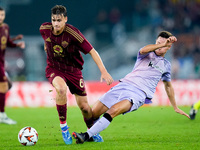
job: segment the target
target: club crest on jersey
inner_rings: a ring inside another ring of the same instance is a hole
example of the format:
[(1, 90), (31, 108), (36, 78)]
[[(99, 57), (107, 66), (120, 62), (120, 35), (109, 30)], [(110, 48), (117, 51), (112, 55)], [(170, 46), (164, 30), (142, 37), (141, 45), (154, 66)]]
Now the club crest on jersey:
[(6, 36), (2, 36), (1, 39), (1, 48), (2, 50), (6, 49), (6, 46), (7, 40)]
[(147, 66), (155, 68), (157, 70), (163, 74), (165, 72), (160, 68), (158, 67), (160, 66), (156, 66), (150, 61), (149, 65)]
[(54, 53), (55, 51), (54, 56), (57, 57), (64, 57), (63, 53), (62, 55), (63, 51), (63, 49), (60, 45), (56, 45), (53, 47)]
[(2, 36), (1, 40), (1, 44), (6, 44), (7, 40), (6, 36)]
[(67, 47), (69, 43), (67, 41), (63, 41), (62, 44), (62, 45), (65, 49)]

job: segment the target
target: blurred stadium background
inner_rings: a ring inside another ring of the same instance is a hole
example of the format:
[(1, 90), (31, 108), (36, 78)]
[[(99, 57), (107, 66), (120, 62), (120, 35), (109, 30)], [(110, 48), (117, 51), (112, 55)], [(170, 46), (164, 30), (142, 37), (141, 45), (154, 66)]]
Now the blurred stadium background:
[[(154, 43), (157, 33), (162, 30), (167, 30), (171, 32), (177, 37), (178, 41), (168, 53), (166, 57), (172, 62), (172, 77), (175, 82), (176, 92), (181, 93), (183, 97), (179, 97), (178, 101), (184, 98), (184, 102), (179, 105), (188, 105), (200, 99), (200, 22), (200, 0), (108, 0), (78, 0), (74, 1), (70, 0), (58, 0), (54, 1), (44, 0), (0, 0), (0, 5), (6, 9), (6, 18), (5, 22), (10, 25), (10, 33), (12, 37), (18, 34), (23, 34), (26, 45), (26, 50), (14, 49), (7, 49), (6, 56), (6, 69), (13, 80), (18, 87), (15, 87), (7, 94), (12, 104), (13, 102), (9, 96), (12, 92), (15, 93), (19, 92), (19, 81), (29, 81), (28, 83), (24, 83), (26, 88), (31, 88), (33, 92), (35, 87), (37, 90), (40, 85), (30, 87), (30, 84), (36, 82), (47, 86), (45, 77), (46, 55), (43, 49), (43, 41), (39, 32), (39, 28), (42, 23), (51, 21), (50, 10), (55, 4), (61, 4), (67, 7), (68, 15), (68, 23), (80, 29), (80, 30), (100, 54), (107, 69), (116, 81), (125, 76), (133, 68), (138, 50), (144, 45)], [(83, 71), (83, 75), (86, 81), (96, 84), (100, 77), (100, 73), (96, 65), (93, 61), (90, 56), (83, 55), (85, 62)], [(157, 97), (162, 97), (160, 94), (165, 94), (160, 92)], [(33, 99), (34, 95), (28, 96)], [(94, 97), (99, 94), (94, 93)], [(181, 84), (182, 88), (178, 88)], [(187, 96), (183, 95), (187, 92)]]

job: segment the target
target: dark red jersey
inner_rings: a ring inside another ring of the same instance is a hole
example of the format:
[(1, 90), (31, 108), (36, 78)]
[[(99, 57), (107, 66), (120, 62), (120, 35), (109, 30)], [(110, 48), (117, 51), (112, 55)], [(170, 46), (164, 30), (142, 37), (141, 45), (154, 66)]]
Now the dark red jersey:
[(45, 42), (45, 50), (47, 54), (47, 66), (49, 66), (55, 68), (59, 70), (65, 71), (70, 70), (68, 69), (72, 67), (75, 68), (82, 69), (82, 68), (84, 61), (82, 56), (81, 53), (82, 52), (85, 54), (89, 53), (90, 51), (93, 47), (92, 46), (78, 29), (69, 24), (66, 24), (65, 27), (64, 31), (59, 35), (54, 35), (52, 32), (52, 23), (43, 23), (40, 27), (40, 32)]
[(14, 43), (12, 41), (10, 37), (9, 30), (9, 26), (6, 24), (4, 23), (0, 25), (0, 67), (3, 68), (4, 68), (5, 56), (5, 50), (7, 46), (10, 47), (14, 47), (18, 46)]

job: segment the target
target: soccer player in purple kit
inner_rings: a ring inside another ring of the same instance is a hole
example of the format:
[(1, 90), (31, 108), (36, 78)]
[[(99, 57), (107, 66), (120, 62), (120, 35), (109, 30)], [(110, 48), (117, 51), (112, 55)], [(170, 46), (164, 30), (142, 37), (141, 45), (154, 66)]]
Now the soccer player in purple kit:
[(172, 44), (177, 41), (176, 37), (171, 34), (172, 33), (165, 31), (161, 31), (158, 36), (155, 44), (147, 45), (140, 49), (138, 54), (136, 63), (132, 71), (119, 81), (122, 81), (112, 88), (100, 98), (97, 102), (92, 108), (93, 113), (93, 117), (97, 118), (103, 114), (103, 117), (96, 122), (87, 132), (81, 133), (73, 132), (72, 135), (76, 140), (76, 144), (83, 143), (89, 139), (93, 135), (102, 131), (109, 126), (113, 118), (121, 114), (129, 113), (129, 112), (137, 110), (141, 106), (145, 103), (150, 103), (152, 99), (156, 89), (157, 84), (161, 80), (163, 81), (165, 88), (167, 94), (171, 104), (176, 112), (189, 118), (189, 115), (177, 107), (175, 100), (174, 92), (171, 81), (171, 66), (170, 62), (165, 59), (165, 55), (167, 51), (171, 48)]
[[(59, 117), (60, 125), (62, 132), (63, 139), (66, 144), (72, 144), (72, 138), (69, 132), (69, 128), (66, 121), (67, 107), (67, 96), (66, 98), (67, 86), (68, 86), (71, 93), (75, 95), (76, 101), (82, 113), (85, 122), (88, 128), (92, 127), (94, 120), (92, 114), (92, 110), (88, 103), (86, 94), (87, 95), (83, 78), (81, 70), (83, 65), (84, 61), (80, 52), (87, 54), (89, 53), (98, 67), (101, 73), (101, 81), (104, 79), (107, 83), (109, 85), (114, 81), (107, 71), (98, 53), (86, 39), (80, 31), (76, 28), (70, 24), (66, 23), (68, 20), (67, 15), (67, 11), (65, 7), (61, 5), (55, 5), (51, 10), (51, 23), (43, 23), (40, 28), (40, 32), (43, 38), (45, 43), (44, 48), (47, 54), (47, 59), (46, 76), (50, 82), (56, 90), (56, 105)], [(95, 142), (102, 142), (103, 140), (102, 138), (98, 133), (92, 137)]]
[(12, 39), (10, 38), (9, 27), (8, 25), (4, 23), (5, 15), (5, 11), (1, 6), (0, 9), (0, 123), (9, 124), (16, 124), (17, 122), (7, 117), (7, 113), (6, 115), (5, 110), (6, 93), (11, 87), (11, 82), (6, 72), (5, 71), (5, 53), (6, 47), (19, 47), (23, 49), (25, 48), (25, 44), (23, 41), (16, 43), (18, 44), (13, 43), (14, 40), (20, 39), (24, 36), (20, 35), (19, 35)]

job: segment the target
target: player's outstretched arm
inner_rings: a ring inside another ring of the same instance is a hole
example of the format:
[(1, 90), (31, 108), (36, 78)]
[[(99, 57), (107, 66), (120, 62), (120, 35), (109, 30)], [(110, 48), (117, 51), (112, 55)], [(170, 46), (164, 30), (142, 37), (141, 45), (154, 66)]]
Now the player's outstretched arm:
[(153, 44), (147, 45), (140, 49), (140, 54), (142, 54), (143, 55), (148, 53), (151, 52), (155, 51), (156, 49), (164, 47), (164, 43), (159, 43), (161, 44)]
[(23, 38), (23, 36), (24, 35), (20, 34), (10, 39), (13, 41), (18, 40), (19, 40)]
[(162, 43), (154, 44), (147, 45), (140, 49), (140, 54), (142, 54), (143, 55), (148, 53), (151, 52), (155, 51), (157, 49), (164, 47), (169, 47), (170, 48), (171, 47), (173, 43), (177, 41), (177, 38), (174, 36), (169, 37), (166, 41), (167, 42)]
[(107, 71), (99, 55), (97, 51), (93, 48), (89, 53), (97, 65), (101, 73), (101, 83), (103, 80), (104, 79), (108, 85), (112, 84), (113, 80), (113, 79), (109, 73)]
[(171, 104), (173, 107), (175, 111), (176, 112), (189, 118), (190, 119), (189, 115), (177, 107), (174, 94), (174, 90), (172, 86), (171, 82), (163, 81), (163, 82), (165, 86), (165, 90), (167, 94)]

